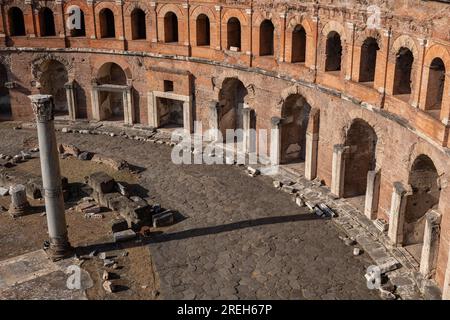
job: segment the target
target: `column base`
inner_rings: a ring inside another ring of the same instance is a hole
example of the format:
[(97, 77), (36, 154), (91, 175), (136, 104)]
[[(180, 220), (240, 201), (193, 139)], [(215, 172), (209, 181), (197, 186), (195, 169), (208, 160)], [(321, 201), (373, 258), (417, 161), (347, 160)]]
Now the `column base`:
[(47, 254), (50, 259), (55, 262), (63, 259), (71, 257), (75, 252), (74, 248), (72, 247), (67, 239), (54, 239), (56, 238), (48, 240), (44, 244), (44, 250)]
[(27, 202), (22, 205), (18, 207), (13, 205), (11, 202), (11, 204), (8, 211), (10, 215), (14, 218), (18, 217), (23, 216), (30, 207), (29, 203)]

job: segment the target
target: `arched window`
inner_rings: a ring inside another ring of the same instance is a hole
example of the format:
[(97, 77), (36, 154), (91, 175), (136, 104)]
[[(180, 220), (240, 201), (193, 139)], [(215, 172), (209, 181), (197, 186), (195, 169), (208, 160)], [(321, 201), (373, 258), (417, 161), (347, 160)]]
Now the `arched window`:
[(341, 71), (342, 47), (340, 35), (337, 32), (333, 31), (328, 34), (326, 44), (326, 56), (325, 71)]
[(305, 62), (306, 54), (306, 34), (305, 30), (301, 25), (297, 25), (294, 29), (292, 33), (292, 48), (291, 59), (292, 63), (301, 62)]
[(177, 42), (178, 42), (178, 20), (176, 14), (172, 12), (167, 12), (164, 18), (164, 31), (165, 39), (164, 39), (166, 43)]
[(269, 20), (265, 20), (261, 23), (260, 28), (260, 56), (272, 56), (274, 53), (274, 27), (273, 23)]
[(440, 110), (441, 108), (443, 98), (445, 83), (445, 76), (446, 72), (444, 62), (439, 58), (434, 58), (430, 64), (426, 97), (425, 110)]
[(228, 20), (227, 25), (227, 49), (237, 48), (236, 51), (239, 51), (241, 48), (241, 27), (240, 22), (237, 18), (233, 17)]
[(100, 17), (100, 32), (101, 38), (115, 38), (115, 20), (113, 12), (110, 9), (106, 8), (102, 10), (101, 10), (99, 15)]
[(70, 31), (70, 36), (73, 37), (84, 37), (86, 36), (85, 23), (85, 19), (84, 12), (79, 8), (76, 9), (80, 11), (78, 11), (80, 16), (79, 24), (75, 19), (74, 24), (74, 25)]
[(132, 11), (131, 15), (131, 19), (132, 39), (135, 40), (142, 39), (146, 39), (146, 15), (144, 11), (138, 8), (137, 8)]
[(210, 22), (208, 17), (204, 14), (200, 14), (197, 18), (196, 23), (197, 46), (209, 46), (210, 44)]
[(398, 52), (396, 58), (395, 70), (394, 77), (394, 84), (393, 93), (394, 95), (407, 94), (411, 94), (411, 78), (412, 68), (414, 60), (414, 57), (410, 49), (403, 47), (401, 47)]
[(373, 82), (375, 77), (375, 73), (377, 54), (379, 47), (376, 39), (372, 37), (368, 37), (370, 38), (365, 39), (361, 48), (360, 69), (359, 82)]
[(45, 7), (40, 10), (39, 15), (40, 34), (42, 37), (51, 36), (56, 36), (54, 17), (52, 10), (46, 7)]
[(24, 36), (26, 35), (25, 28), (24, 18), (22, 10), (16, 7), (13, 7), (9, 9), (8, 13), (9, 29), (10, 27), (9, 32), (11, 36)]

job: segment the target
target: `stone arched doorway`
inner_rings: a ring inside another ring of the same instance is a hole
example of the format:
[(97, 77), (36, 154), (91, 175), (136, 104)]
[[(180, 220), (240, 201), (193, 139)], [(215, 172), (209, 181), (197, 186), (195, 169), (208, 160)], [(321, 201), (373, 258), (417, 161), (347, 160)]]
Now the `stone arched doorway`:
[(39, 80), (39, 89), (40, 93), (45, 94), (53, 95), (55, 110), (55, 116), (69, 116), (69, 109), (68, 107), (66, 90), (65, 86), (68, 81), (68, 73), (66, 68), (63, 63), (59, 61), (51, 59), (43, 62), (39, 68), (41, 72)]
[(414, 161), (409, 174), (409, 178), (408, 182), (411, 188), (410, 194), (407, 196), (404, 216), (403, 229), (403, 245), (420, 264), (421, 259), (427, 213), (432, 210), (436, 210), (439, 203), (440, 191), (439, 175), (433, 162), (427, 155), (419, 155)]
[(306, 142), (306, 134), (311, 107), (306, 101), (303, 96), (296, 94), (291, 94), (284, 102), (282, 107), (281, 116), (282, 119), (280, 129), (281, 138), (280, 153), (280, 160), (281, 164), (304, 162), (305, 158)]
[[(219, 96), (218, 125), (224, 141), (226, 140), (226, 130), (234, 130), (243, 129), (244, 125), (244, 116), (243, 109), (248, 107), (245, 104), (244, 100), (248, 93), (247, 89), (239, 79), (235, 78), (228, 78), (224, 80)], [(238, 136), (234, 142), (240, 142)]]
[(6, 67), (2, 64), (0, 64), (0, 120), (10, 120), (12, 116), (12, 113), (10, 101), (9, 90), (7, 86), (8, 79), (7, 75), (7, 71)]
[(118, 64), (111, 62), (104, 64), (98, 71), (96, 79), (92, 89), (92, 101), (94, 112), (94, 118), (98, 120), (123, 121), (127, 124), (133, 124), (134, 112), (132, 106), (132, 101), (131, 86), (128, 85), (127, 75), (123, 69)]
[(367, 175), (369, 171), (375, 170), (376, 162), (375, 154), (377, 141), (377, 136), (373, 128), (365, 121), (361, 119), (356, 119), (353, 122), (347, 132), (344, 146), (348, 147), (346, 151), (345, 161), (344, 188), (343, 193), (344, 197), (354, 197), (366, 195), (367, 181)]

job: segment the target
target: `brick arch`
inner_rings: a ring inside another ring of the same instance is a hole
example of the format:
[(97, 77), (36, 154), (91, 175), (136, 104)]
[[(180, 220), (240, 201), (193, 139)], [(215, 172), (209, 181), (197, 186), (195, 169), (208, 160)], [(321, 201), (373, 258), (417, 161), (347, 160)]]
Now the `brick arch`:
[(248, 91), (247, 97), (252, 97), (254, 94), (254, 85), (250, 82), (245, 79), (246, 78), (242, 79), (233, 72), (227, 72), (218, 77), (213, 79), (214, 92), (214, 96), (217, 101), (221, 98), (219, 96), (222, 89), (224, 81), (228, 79), (236, 79), (243, 83), (243, 84)]
[(232, 8), (234, 9), (228, 9), (224, 10), (222, 18), (222, 22), (226, 25), (229, 20), (229, 19), (233, 18), (233, 17), (239, 20), (241, 27), (243, 26), (247, 26), (248, 25), (248, 21), (247, 17), (241, 10)]
[(11, 7), (16, 7), (22, 10), (23, 14), (29, 14), (31, 9), (30, 10), (30, 5), (26, 5), (24, 1), (18, 1), (16, 2), (5, 3), (4, 5), (5, 13), (7, 13)]
[(300, 15), (296, 14), (294, 15), (289, 19), (288, 20), (286, 28), (287, 33), (288, 32), (293, 32), (296, 26), (300, 25), (304, 28), (307, 35), (307, 36), (311, 36), (313, 28), (311, 27), (311, 23), (306, 13), (304, 13)]
[(338, 22), (336, 21), (330, 21), (326, 23), (322, 29), (321, 34), (325, 37), (327, 37), (330, 32), (334, 31), (338, 33), (340, 35), (341, 41), (345, 42), (347, 38), (346, 32), (344, 26)]
[(125, 3), (124, 11), (124, 15), (126, 16), (130, 16), (132, 12), (136, 9), (141, 9), (146, 15), (150, 15), (151, 13), (151, 12), (147, 4), (143, 3), (138, 3), (132, 2), (134, 3)]
[(184, 15), (183, 10), (178, 5), (174, 4), (165, 4), (158, 8), (157, 13), (158, 17), (163, 18), (169, 12), (173, 12), (177, 17), (179, 21)]
[(92, 76), (97, 79), (99, 72), (103, 66), (110, 63), (114, 63), (118, 65), (124, 72), (126, 76), (127, 80), (127, 83), (131, 83), (132, 79), (132, 74), (130, 66), (124, 59), (116, 58), (115, 59), (111, 59), (104, 62), (94, 69), (93, 68)]
[(382, 168), (384, 160), (385, 153), (384, 149), (385, 143), (385, 130), (382, 125), (378, 123), (378, 121), (373, 119), (366, 116), (367, 111), (363, 109), (357, 110), (352, 110), (348, 112), (347, 120), (346, 120), (339, 133), (339, 143), (344, 144), (346, 139), (347, 133), (353, 123), (358, 119), (363, 121), (367, 123), (374, 131), (377, 137), (377, 143), (375, 151), (376, 163), (376, 169)]
[(64, 3), (64, 14), (67, 15), (67, 9), (72, 6), (76, 6), (80, 8), (83, 12), (85, 17), (87, 16), (91, 16), (91, 11), (88, 6), (87, 7), (86, 1), (80, 0), (70, 0)]
[(275, 108), (277, 112), (276, 116), (281, 117), (281, 114), (282, 108), (286, 100), (289, 96), (294, 95), (299, 95), (305, 98), (306, 102), (311, 106), (311, 109), (320, 109), (315, 105), (310, 102), (314, 100), (310, 98), (310, 93), (305, 87), (298, 84), (294, 85), (290, 86), (282, 90), (280, 94), (279, 99), (275, 107)]
[(263, 21), (268, 20), (272, 22), (274, 26), (275, 31), (276, 30), (278, 29), (277, 24), (278, 20), (276, 15), (272, 14), (272, 12), (255, 12), (253, 16), (253, 26), (258, 27), (258, 29), (261, 25)]
[(60, 62), (65, 68), (67, 72), (69, 81), (73, 80), (75, 77), (75, 69), (73, 68), (73, 64), (61, 56), (50, 53), (46, 53), (48, 54), (43, 54), (38, 56), (32, 60), (31, 64), (31, 68), (32, 80), (37, 81), (41, 78), (43, 72), (42, 67), (47, 61), (54, 60)]
[(445, 169), (447, 165), (445, 162), (440, 162), (437, 157), (433, 157), (431, 148), (433, 147), (424, 143), (419, 142), (414, 144), (411, 151), (408, 161), (408, 173), (410, 172), (415, 161), (420, 155), (424, 155), (431, 159), (437, 171), (440, 181), (447, 180), (448, 176)]
[(106, 9), (106, 8), (111, 10), (113, 13), (115, 17), (115, 19), (118, 19), (120, 17), (120, 13), (119, 10), (116, 5), (112, 2), (100, 2), (95, 5), (95, 13), (97, 17), (100, 14), (101, 10)]
[(424, 61), (424, 65), (425, 67), (429, 67), (434, 58), (441, 58), (444, 63), (446, 70), (446, 74), (450, 76), (450, 51), (445, 47), (439, 44), (435, 44), (426, 50)]
[(195, 6), (190, 15), (191, 19), (196, 20), (199, 15), (201, 14), (205, 14), (209, 19), (211, 24), (215, 24), (217, 20), (217, 17), (214, 11), (210, 7), (202, 5), (197, 5), (199, 6)]
[(376, 29), (366, 29), (366, 30), (359, 32), (356, 33), (355, 45), (360, 46), (362, 46), (364, 42), (367, 38), (373, 38), (377, 40), (377, 43), (380, 49), (381, 50), (383, 46), (383, 43), (381, 35)]
[(417, 46), (415, 42), (410, 36), (406, 35), (399, 35), (392, 44), (391, 57), (395, 57), (398, 51), (403, 47), (408, 48), (412, 52), (414, 59), (414, 64), (418, 63), (417, 62), (418, 56), (419, 56)]
[(59, 6), (55, 1), (49, 2), (51, 1), (37, 1), (39, 2), (35, 2), (35, 6), (34, 9), (38, 11), (37, 12), (43, 8), (47, 7), (48, 8), (52, 10), (54, 14), (58, 14), (60, 13)]

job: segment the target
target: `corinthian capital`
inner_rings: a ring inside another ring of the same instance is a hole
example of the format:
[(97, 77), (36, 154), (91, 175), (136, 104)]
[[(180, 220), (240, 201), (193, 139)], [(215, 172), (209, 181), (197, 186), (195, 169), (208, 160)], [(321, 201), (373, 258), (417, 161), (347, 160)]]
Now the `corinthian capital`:
[(50, 121), (54, 119), (54, 113), (53, 115), (54, 108), (54, 104), (52, 95), (35, 94), (37, 95), (32, 95), (28, 96), (30, 99), (32, 104), (32, 108), (38, 122), (45, 122)]

